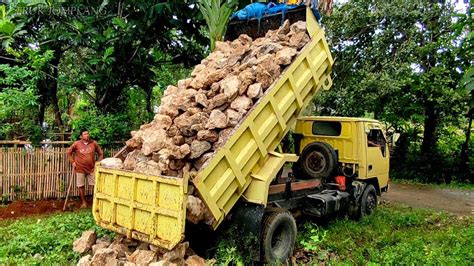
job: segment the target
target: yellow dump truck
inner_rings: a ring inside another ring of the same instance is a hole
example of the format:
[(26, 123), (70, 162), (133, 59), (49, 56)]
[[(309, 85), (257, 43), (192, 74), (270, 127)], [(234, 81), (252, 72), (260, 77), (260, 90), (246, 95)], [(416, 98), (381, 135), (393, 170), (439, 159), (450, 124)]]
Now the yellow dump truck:
[[(378, 195), (387, 188), (388, 176), (388, 153), (383, 134), (377, 121), (360, 119), (312, 117), (299, 117), (318, 91), (330, 89), (332, 82), (330, 75), (333, 62), (323, 31), (310, 9), (303, 8), (291, 11), (286, 15), (290, 20), (305, 19), (311, 40), (256, 104), (225, 144), (194, 178), (178, 178), (163, 176), (155, 176), (126, 171), (96, 167), (96, 182), (93, 207), (93, 215), (98, 225), (135, 239), (147, 242), (170, 250), (185, 238), (187, 193), (191, 182), (212, 215), (212, 230), (229, 219), (235, 221), (241, 232), (251, 233), (258, 238), (259, 259), (263, 261), (285, 261), (292, 254), (296, 236), (296, 224), (291, 212), (298, 210), (321, 217), (345, 211), (356, 217), (371, 213), (375, 208)], [(280, 144), (292, 127), (295, 131), (296, 154), (282, 152)], [(293, 163), (293, 175), (281, 174), (285, 163)], [(228, 33), (238, 35), (242, 27), (237, 26)], [(376, 139), (373, 147), (368, 147), (372, 134)]]

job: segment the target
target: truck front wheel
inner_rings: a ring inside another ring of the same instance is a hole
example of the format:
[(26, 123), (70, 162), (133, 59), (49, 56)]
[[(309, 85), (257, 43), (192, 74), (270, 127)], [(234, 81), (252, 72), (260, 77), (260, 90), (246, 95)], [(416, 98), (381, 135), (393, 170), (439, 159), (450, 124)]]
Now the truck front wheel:
[(373, 185), (369, 184), (366, 188), (362, 196), (361, 203), (361, 217), (372, 214), (375, 210), (377, 205), (377, 196), (376, 191)]
[(268, 263), (279, 262), (283, 263), (289, 260), (293, 253), (297, 231), (296, 223), (294, 217), (287, 211), (275, 211), (275, 212), (268, 213), (264, 219), (262, 231), (261, 245), (262, 259)]
[(368, 184), (365, 188), (358, 203), (353, 206), (353, 207), (349, 209), (349, 216), (354, 219), (358, 220), (365, 216), (372, 214), (375, 210), (377, 205), (377, 196), (376, 191), (373, 185), (372, 184)]

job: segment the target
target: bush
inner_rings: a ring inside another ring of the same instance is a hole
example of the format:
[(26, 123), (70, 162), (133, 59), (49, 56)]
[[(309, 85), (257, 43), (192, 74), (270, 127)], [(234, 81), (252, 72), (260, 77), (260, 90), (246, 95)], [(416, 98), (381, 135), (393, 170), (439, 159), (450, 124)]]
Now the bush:
[(108, 144), (113, 142), (127, 139), (130, 135), (130, 131), (133, 127), (127, 114), (102, 114), (93, 107), (86, 112), (82, 113), (79, 118), (72, 121), (73, 133), (71, 137), (74, 140), (79, 139), (80, 129), (87, 129), (89, 132), (91, 137), (101, 145)]
[(7, 65), (0, 65), (0, 73), (4, 73), (0, 77), (0, 139), (28, 139), (34, 142), (41, 140), (41, 129), (37, 122), (38, 118), (38, 97), (35, 90), (35, 77), (34, 73), (26, 68), (17, 66), (11, 67)]

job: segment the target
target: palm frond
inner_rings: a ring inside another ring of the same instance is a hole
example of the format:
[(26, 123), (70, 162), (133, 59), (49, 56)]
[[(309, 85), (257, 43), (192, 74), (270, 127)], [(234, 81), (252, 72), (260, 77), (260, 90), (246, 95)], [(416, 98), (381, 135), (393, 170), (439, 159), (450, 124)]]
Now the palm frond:
[(232, 13), (238, 5), (238, 0), (198, 0), (198, 6), (205, 19), (208, 26), (208, 31), (211, 44), (211, 50), (214, 50), (216, 41), (222, 41), (225, 34), (227, 28), (227, 24)]

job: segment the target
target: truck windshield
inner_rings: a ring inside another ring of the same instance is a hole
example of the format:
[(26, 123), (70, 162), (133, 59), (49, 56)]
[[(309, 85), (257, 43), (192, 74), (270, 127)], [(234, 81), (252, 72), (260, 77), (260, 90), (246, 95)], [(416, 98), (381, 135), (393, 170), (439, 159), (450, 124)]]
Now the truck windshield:
[(329, 136), (340, 136), (341, 132), (341, 124), (340, 122), (330, 121), (314, 121), (312, 127), (312, 134), (314, 135)]

